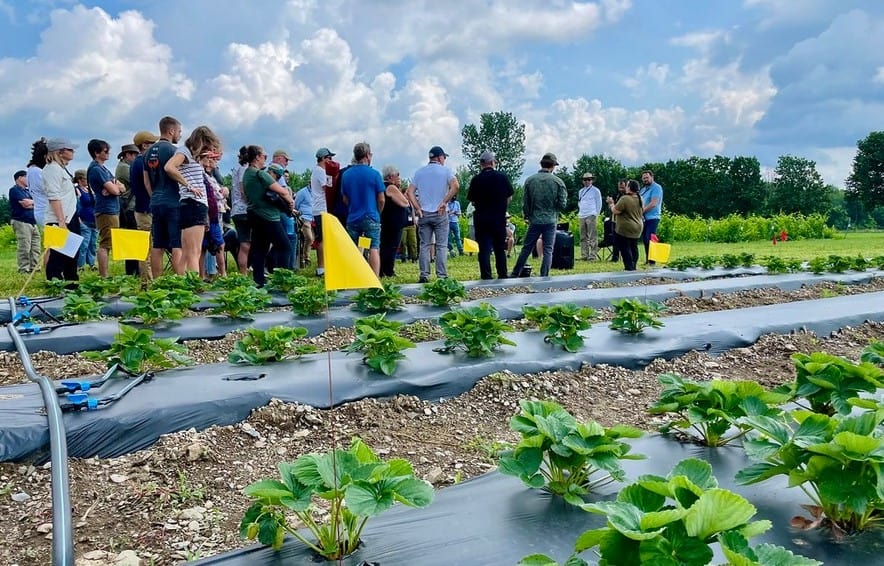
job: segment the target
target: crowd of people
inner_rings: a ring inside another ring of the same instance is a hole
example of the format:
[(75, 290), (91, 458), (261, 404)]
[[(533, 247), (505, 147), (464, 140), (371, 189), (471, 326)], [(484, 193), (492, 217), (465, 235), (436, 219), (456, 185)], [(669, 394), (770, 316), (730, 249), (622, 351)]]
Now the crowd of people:
[[(207, 126), (196, 127), (182, 143), (182, 123), (168, 115), (159, 121), (159, 134), (139, 130), (119, 152), (114, 172), (107, 167), (112, 147), (102, 139), (91, 139), (86, 148), (92, 161), (84, 171), (68, 169), (78, 145), (62, 137), (35, 141), (27, 168), (15, 173), (9, 195), (19, 271), (24, 274), (45, 269), (47, 279), (78, 280), (78, 269), (97, 269), (100, 276), (107, 276), (114, 227), (149, 231), (151, 244), (147, 261), (126, 261), (126, 272), (150, 281), (168, 266), (176, 273), (197, 272), (203, 277), (227, 273), (226, 250), (232, 253), (240, 273), (251, 273), (257, 285), (264, 286), (267, 272), (277, 268), (300, 269), (311, 264), (310, 249), (316, 249), (316, 275), (324, 275), (322, 212), (338, 217), (353, 240), (364, 248), (369, 266), (380, 277), (395, 277), (396, 260), (419, 262), (419, 283), (429, 282), (432, 266), (437, 278), (447, 278), (447, 256), (464, 252), (459, 220), (462, 214), (458, 180), (446, 161), (449, 155), (439, 146), (430, 147), (427, 164), (415, 172), (406, 188), (395, 165), (373, 168), (371, 146), (364, 141), (354, 145), (350, 163), (342, 168), (329, 148), (318, 148), (308, 185), (296, 191), (288, 185), (289, 153), (280, 149), (269, 156), (260, 145), (241, 146), (230, 188), (224, 186), (218, 166), (223, 150), (220, 138)], [(558, 221), (567, 204), (565, 183), (553, 172), (559, 164), (553, 153), (542, 156), (539, 171), (525, 180), (522, 210), (528, 228), (512, 271), (506, 263), (515, 243), (515, 228), (507, 212), (514, 193), (509, 177), (498, 170), (495, 153), (486, 150), (479, 156), (479, 172), (470, 181), (466, 197), (470, 232), (477, 244), (481, 279), (519, 277), (532, 250), (541, 249), (540, 276), (549, 276)], [(606, 198), (615, 225), (614, 257), (622, 257), (625, 269), (636, 269), (639, 238), (646, 248), (660, 218), (662, 191), (649, 170), (642, 173), (643, 189), (633, 180), (620, 182), (618, 198)], [(581, 260), (598, 260), (597, 221), (603, 210), (601, 194), (589, 172), (578, 195)], [(39, 226), (62, 226), (83, 238), (79, 252), (70, 257), (53, 249), (43, 257)]]

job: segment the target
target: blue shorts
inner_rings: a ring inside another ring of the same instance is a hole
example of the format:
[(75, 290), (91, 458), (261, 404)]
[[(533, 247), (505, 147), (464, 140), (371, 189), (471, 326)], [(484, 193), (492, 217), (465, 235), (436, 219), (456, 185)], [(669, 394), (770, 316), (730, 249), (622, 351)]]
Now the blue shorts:
[(168, 249), (181, 248), (181, 244), (179, 220), (179, 204), (176, 202), (173, 206), (153, 203), (151, 205), (152, 222), (151, 229), (152, 247), (155, 249)]
[(347, 231), (354, 243), (358, 242), (358, 236), (364, 236), (371, 239), (370, 249), (379, 249), (380, 241), (380, 235), (381, 227), (380, 222), (374, 220), (367, 216), (359, 220), (347, 223)]
[(207, 250), (209, 253), (214, 254), (221, 250), (225, 244), (224, 235), (220, 224), (216, 223), (210, 223), (208, 229), (205, 234), (203, 242), (203, 249)]
[(179, 225), (181, 230), (197, 226), (204, 226), (208, 225), (208, 206), (198, 201), (188, 198), (180, 201), (179, 216)]

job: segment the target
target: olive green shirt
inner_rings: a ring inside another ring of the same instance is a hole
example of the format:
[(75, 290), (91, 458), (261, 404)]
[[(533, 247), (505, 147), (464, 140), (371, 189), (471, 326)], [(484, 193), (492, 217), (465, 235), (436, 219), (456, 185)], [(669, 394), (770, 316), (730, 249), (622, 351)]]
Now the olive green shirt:
[(630, 194), (625, 194), (619, 198), (615, 206), (618, 212), (616, 215), (615, 232), (620, 235), (627, 238), (638, 238), (642, 235), (643, 225), (642, 205), (638, 195)]
[(527, 178), (524, 184), (523, 213), (526, 220), (531, 224), (555, 224), (558, 220), (558, 215), (565, 209), (567, 202), (567, 192), (564, 182), (551, 172), (542, 170)]
[(248, 204), (248, 211), (255, 214), (265, 220), (277, 222), (280, 220), (280, 211), (265, 196), (267, 190), (275, 182), (270, 174), (265, 171), (257, 169), (253, 167), (249, 167), (244, 171), (242, 183), (243, 188)]

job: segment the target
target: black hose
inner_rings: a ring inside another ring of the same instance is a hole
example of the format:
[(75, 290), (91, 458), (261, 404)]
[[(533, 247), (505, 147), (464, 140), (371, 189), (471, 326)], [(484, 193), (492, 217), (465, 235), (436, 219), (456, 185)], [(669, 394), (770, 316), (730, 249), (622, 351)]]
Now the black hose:
[(10, 336), (18, 352), (28, 379), (40, 387), (47, 415), (50, 439), (51, 485), (53, 524), (52, 547), (52, 566), (74, 566), (75, 561), (72, 532), (72, 518), (66, 435), (62, 415), (54, 385), (47, 377), (36, 373), (23, 340), (13, 324), (9, 323), (7, 327)]

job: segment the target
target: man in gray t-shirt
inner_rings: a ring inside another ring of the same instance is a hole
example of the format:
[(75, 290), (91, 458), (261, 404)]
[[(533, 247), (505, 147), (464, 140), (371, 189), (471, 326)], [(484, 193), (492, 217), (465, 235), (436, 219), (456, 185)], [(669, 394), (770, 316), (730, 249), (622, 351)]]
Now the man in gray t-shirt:
[(457, 195), (459, 188), (458, 181), (451, 169), (445, 166), (445, 161), (448, 156), (440, 146), (434, 146), (429, 151), (429, 163), (417, 170), (407, 190), (407, 196), (418, 218), (418, 226), (420, 241), (419, 263), (420, 275), (418, 283), (428, 282), (430, 271), (430, 249), (435, 237), (435, 254), (436, 274), (438, 278), (447, 278), (447, 246), (449, 235), (448, 205)]

